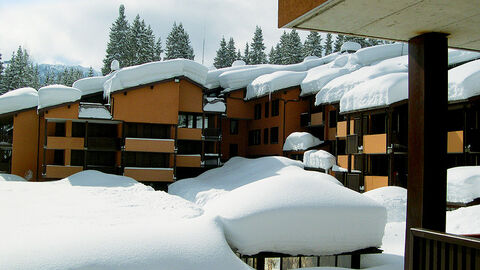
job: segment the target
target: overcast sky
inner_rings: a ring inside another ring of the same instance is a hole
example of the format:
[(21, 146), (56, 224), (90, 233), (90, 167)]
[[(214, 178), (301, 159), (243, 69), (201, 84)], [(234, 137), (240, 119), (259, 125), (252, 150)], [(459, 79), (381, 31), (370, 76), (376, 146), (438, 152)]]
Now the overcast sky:
[[(222, 35), (227, 39), (233, 37), (237, 47), (243, 52), (246, 42), (251, 42), (256, 24), (262, 28), (267, 52), (278, 40), (284, 29), (277, 28), (277, 0), (117, 0), (0, 0), (0, 50), (3, 60), (9, 60), (12, 53), (20, 45), (27, 49), (35, 62), (42, 63), (93, 66), (97, 71), (101, 68), (108, 40), (109, 29), (118, 15), (118, 8), (121, 3), (125, 5), (127, 19), (131, 22), (137, 14), (151, 26), (156, 37), (161, 36), (164, 48), (166, 38), (174, 22), (182, 22), (189, 35), (194, 49), (196, 62), (202, 62), (202, 42), (204, 35), (206, 40), (205, 51), (205, 64), (211, 66)], [(300, 33), (303, 41), (308, 33)]]

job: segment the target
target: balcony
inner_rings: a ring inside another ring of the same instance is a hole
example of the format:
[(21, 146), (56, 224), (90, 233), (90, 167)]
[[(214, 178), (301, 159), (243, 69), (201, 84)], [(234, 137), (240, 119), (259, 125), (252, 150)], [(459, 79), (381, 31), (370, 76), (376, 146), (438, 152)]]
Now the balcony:
[(61, 179), (82, 171), (83, 171), (83, 167), (81, 166), (73, 166), (53, 165), (46, 165), (46, 170), (45, 177), (48, 178), (57, 179)]
[(203, 138), (206, 140), (215, 140), (217, 141), (221, 139), (221, 130), (218, 128), (206, 128), (204, 129), (203, 130)]
[[(348, 169), (348, 155), (338, 155), (337, 160), (337, 165), (343, 168)], [(354, 168), (354, 156), (351, 156), (351, 168)]]
[(130, 177), (138, 181), (161, 182), (173, 182), (174, 177), (173, 172), (173, 168), (151, 168), (131, 167), (124, 167), (124, 176)]
[(315, 113), (311, 114), (310, 122), (310, 126), (320, 126), (324, 124), (323, 119), (323, 113), (321, 112), (317, 112), (319, 113)]
[(358, 152), (358, 143), (359, 139), (358, 135), (347, 135), (346, 146), (346, 153), (349, 154), (357, 154)]
[(83, 150), (84, 148), (84, 138), (70, 137), (62, 137), (48, 136), (47, 139), (47, 146), (46, 144), (47, 149), (66, 149)]
[(337, 124), (336, 137), (343, 138), (347, 136), (347, 121), (341, 121), (337, 122)]
[(199, 154), (195, 154), (191, 155), (177, 155), (176, 158), (176, 166), (179, 167), (188, 167), (197, 168), (202, 166), (201, 155)]
[(188, 128), (178, 128), (177, 131), (177, 139), (180, 140), (202, 140), (202, 129)]
[(175, 143), (173, 139), (159, 139), (137, 138), (125, 138), (125, 144), (124, 151), (146, 152), (169, 153), (174, 153)]
[(386, 186), (388, 186), (388, 176), (366, 176), (364, 177), (365, 187), (365, 191), (369, 191), (374, 189)]
[(464, 148), (463, 143), (463, 131), (451, 131), (453, 132), (448, 132), (447, 139), (447, 152), (450, 153), (463, 153)]
[(104, 137), (88, 137), (87, 140), (87, 146), (88, 150), (113, 151), (121, 150), (120, 149), (120, 138)]
[(202, 162), (202, 167), (219, 167), (221, 164), (220, 159), (220, 155), (218, 154), (208, 154), (206, 153)]
[(387, 140), (387, 135), (385, 134), (376, 134), (374, 135), (364, 135), (363, 138), (363, 153), (368, 154), (386, 154), (387, 150), (386, 142)]

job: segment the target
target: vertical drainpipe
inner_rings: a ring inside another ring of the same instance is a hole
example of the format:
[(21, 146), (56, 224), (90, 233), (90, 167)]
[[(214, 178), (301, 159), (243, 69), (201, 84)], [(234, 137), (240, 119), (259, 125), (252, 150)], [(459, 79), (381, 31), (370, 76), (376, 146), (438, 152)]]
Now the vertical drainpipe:
[(44, 123), (44, 143), (42, 147), (43, 147), (43, 154), (42, 171), (42, 175), (45, 174), (46, 174), (46, 151), (47, 139), (47, 135), (48, 121), (44, 115), (45, 118)]
[(175, 124), (175, 129), (174, 146), (174, 151), (173, 168), (173, 175), (174, 179), (172, 180), (176, 180), (176, 165), (178, 141), (178, 124)]

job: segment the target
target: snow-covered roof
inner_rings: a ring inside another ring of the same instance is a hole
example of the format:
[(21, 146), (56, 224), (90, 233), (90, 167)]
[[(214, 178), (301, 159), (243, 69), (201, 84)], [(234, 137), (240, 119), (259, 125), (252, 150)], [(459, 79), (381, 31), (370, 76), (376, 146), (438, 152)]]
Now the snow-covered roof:
[(354, 54), (357, 59), (358, 63), (364, 66), (371, 65), (379, 61), (404, 55), (408, 55), (408, 44), (404, 43), (395, 43), (391, 44), (387, 44), (368, 47), (360, 49)]
[(350, 73), (336, 78), (330, 81), (316, 94), (315, 103), (316, 106), (324, 104), (337, 103), (345, 93), (349, 91), (354, 87), (361, 83), (386, 74), (400, 72), (408, 72), (408, 56), (402, 56), (398, 57), (387, 59), (371, 66), (366, 66)]
[(98, 76), (82, 78), (83, 79), (78, 80), (73, 83), (73, 87), (78, 89), (82, 91), (82, 95), (87, 95), (104, 91), (103, 86), (106, 81), (113, 76), (114, 72), (110, 74), (105, 76)]
[(194, 61), (185, 59), (175, 59), (171, 60), (152, 62), (144, 64), (123, 68), (114, 73), (112, 77), (107, 80), (104, 84), (104, 96), (108, 97), (112, 92), (163, 80), (181, 76), (184, 76), (201, 85), (205, 85), (208, 71), (208, 68)]
[(344, 112), (355, 111), (365, 109), (369, 109), (377, 107), (384, 107), (399, 101), (408, 99), (408, 73), (404, 72), (399, 73), (392, 73), (375, 78), (364, 82), (358, 85), (348, 92), (344, 94), (340, 101), (340, 112)]
[(308, 132), (293, 132), (287, 137), (283, 146), (283, 151), (300, 151), (309, 149), (322, 143), (322, 141)]
[(62, 85), (52, 85), (43, 87), (38, 90), (38, 109), (41, 109), (49, 107), (66, 103), (73, 102), (77, 101), (81, 99), (82, 93), (79, 89)]
[(336, 165), (336, 160), (335, 156), (334, 156), (328, 152), (323, 150), (309, 150), (304, 153), (303, 158), (303, 163), (306, 168), (320, 168), (325, 170), (329, 170), (331, 168), (335, 165)]
[(450, 202), (464, 203), (468, 203), (480, 197), (480, 166), (465, 166), (461, 167), (457, 167), (451, 168), (447, 170), (447, 201)]
[(247, 87), (250, 83), (258, 77), (262, 75), (268, 74), (277, 71), (306, 71), (313, 68), (330, 62), (334, 60), (338, 53), (334, 53), (321, 58), (310, 57), (306, 58), (303, 62), (295, 64), (285, 65), (278, 65), (268, 64), (256, 65), (250, 68), (239, 69), (235, 70), (231, 70), (221, 73), (218, 77), (220, 84), (224, 89), (224, 93), (225, 92), (231, 91)]
[(349, 52), (356, 51), (360, 49), (361, 49), (361, 45), (358, 43), (350, 41), (347, 41), (342, 44), (340, 51), (342, 52), (349, 51)]
[(243, 65), (233, 66), (232, 64), (232, 67), (228, 67), (224, 68), (209, 70), (208, 73), (206, 80), (205, 86), (210, 89), (212, 89), (220, 87), (220, 83), (219, 76), (224, 73), (230, 71), (237, 70), (241, 70), (254, 68), (257, 66), (255, 65)]
[(106, 119), (108, 120), (112, 119), (112, 116), (109, 111), (103, 104), (93, 103), (80, 103), (79, 110), (78, 118), (102, 119)]
[(286, 88), (300, 85), (301, 81), (302, 81), (308, 73), (305, 71), (296, 72), (294, 71), (277, 71), (275, 72), (259, 76), (248, 85), (245, 99), (247, 100), (264, 96), (268, 95), (276, 91)]
[(478, 59), (480, 58), (480, 53), (478, 52), (454, 49), (448, 49), (448, 64), (451, 65), (473, 60)]
[(220, 98), (211, 97), (207, 97), (206, 99), (206, 103), (203, 108), (203, 111), (206, 112), (219, 112), (224, 113), (226, 110), (226, 105), (224, 101), (224, 99)]
[(28, 87), (26, 88), (22, 88), (10, 91), (0, 96), (0, 114), (10, 113), (12, 112), (19, 111), (25, 109), (33, 108), (37, 107), (38, 103), (38, 92), (32, 88)]
[(480, 95), (480, 60), (476, 60), (470, 62), (451, 69), (448, 72), (448, 95), (449, 101), (456, 101), (463, 100), (467, 99), (471, 97)]

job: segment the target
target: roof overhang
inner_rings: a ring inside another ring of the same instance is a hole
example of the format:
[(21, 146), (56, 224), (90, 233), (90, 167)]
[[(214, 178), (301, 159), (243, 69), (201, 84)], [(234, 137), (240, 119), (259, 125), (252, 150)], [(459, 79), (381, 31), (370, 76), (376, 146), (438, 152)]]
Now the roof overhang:
[(436, 32), (448, 34), (448, 47), (480, 51), (480, 32), (477, 28), (480, 24), (480, 6), (478, 0), (388, 0), (376, 1), (364, 0), (278, 0), (279, 27), (294, 28), (339, 33), (383, 39), (406, 41), (423, 33)]

